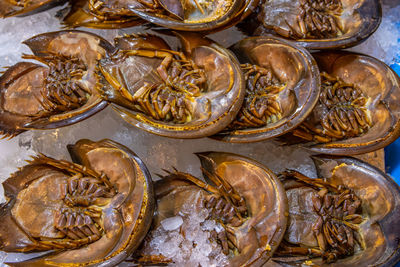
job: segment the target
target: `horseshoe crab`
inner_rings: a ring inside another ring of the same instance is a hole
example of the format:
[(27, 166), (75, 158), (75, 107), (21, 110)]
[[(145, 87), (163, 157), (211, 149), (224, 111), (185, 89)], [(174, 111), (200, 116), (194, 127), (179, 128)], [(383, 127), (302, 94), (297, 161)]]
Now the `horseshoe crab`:
[(381, 3), (377, 0), (366, 0), (360, 1), (352, 0), (348, 1), (338, 0), (298, 0), (294, 1), (290, 0), (267, 0), (261, 2), (254, 16), (250, 16), (248, 21), (241, 26), (242, 30), (251, 35), (262, 35), (270, 33), (277, 34), (285, 38), (294, 40), (300, 45), (310, 49), (321, 49), (344, 48), (353, 46), (365, 40), (377, 29), (381, 21), (382, 16)]
[[(174, 170), (155, 183), (155, 188), (157, 203), (157, 213), (153, 221), (156, 229), (160, 224), (161, 220), (179, 215), (185, 216), (185, 209), (188, 214), (207, 212), (208, 219), (217, 221), (222, 227), (220, 231), (211, 230), (211, 234), (221, 246), (223, 252), (228, 256), (229, 266), (261, 266), (267, 262), (279, 244), (285, 229), (287, 220), (287, 200), (282, 185), (276, 177), (269, 169), (250, 159), (234, 154), (214, 152), (196, 153), (200, 160), (202, 171), (207, 183), (189, 174)], [(179, 233), (185, 238), (185, 229), (180, 229)], [(158, 257), (165, 261), (162, 256)]]
[(127, 122), (141, 129), (163, 136), (178, 138), (197, 138), (212, 135), (222, 130), (233, 120), (240, 108), (244, 95), (244, 83), (239, 64), (236, 59), (231, 53), (210, 40), (191, 33), (177, 34), (183, 47), (181, 52), (172, 50), (164, 40), (154, 35), (133, 35), (117, 38), (115, 45), (119, 50), (111, 57), (101, 61), (101, 71), (109, 83), (113, 86), (112, 90), (104, 91), (103, 97), (109, 101), (115, 103), (114, 108)]
[(318, 68), (313, 58), (306, 49), (298, 47), (282, 39), (273, 37), (252, 37), (239, 41), (232, 49), (242, 64), (241, 66), (246, 82), (246, 93), (242, 108), (234, 121), (224, 130), (212, 137), (221, 140), (231, 142), (247, 142), (264, 140), (281, 135), (297, 127), (311, 112), (318, 100), (320, 84)]
[(43, 64), (38, 64), (30, 62), (20, 62), (8, 68), (0, 78), (0, 133), (5, 136), (12, 137), (28, 129), (49, 129), (69, 125), (80, 121), (92, 115), (106, 107), (107, 102), (101, 99), (98, 90), (108, 86), (97, 67), (98, 60), (107, 54), (113, 51), (113, 47), (105, 40), (94, 34), (78, 31), (61, 31), (57, 32), (47, 33), (38, 35), (23, 42), (32, 50), (33, 55), (24, 55), (23, 59), (34, 59)]
[(387, 146), (399, 137), (400, 129), (399, 104), (397, 100), (400, 93), (400, 78), (388, 66), (376, 59), (365, 55), (353, 53), (336, 51), (338, 52), (321, 52), (313, 54), (321, 71), (322, 87), (318, 103), (309, 117), (296, 129), (290, 135), (284, 138), (288, 143), (307, 142), (306, 146), (314, 151), (327, 154), (345, 155), (367, 153)]
[(352, 158), (344, 158), (324, 156), (313, 157), (320, 178), (316, 179), (309, 178), (295, 171), (286, 171), (281, 174), (288, 198), (289, 204), (289, 223), (284, 239), (274, 256), (273, 261), (289, 265), (306, 263), (311, 266), (393, 266), (400, 260), (399, 243), (400, 228), (397, 223), (398, 214), (400, 210), (400, 189), (393, 179), (378, 169), (362, 161)]
[(228, 25), (232, 25), (238, 22), (248, 15), (254, 9), (259, 0), (249, 0), (245, 1), (233, 0), (203, 1), (196, 0), (192, 1), (187, 0), (183, 1), (173, 0), (136, 0), (132, 1), (120, 0), (108, 0), (104, 1), (96, 0), (78, 0), (70, 3), (70, 7), (63, 19), (63, 23), (70, 27), (76, 27), (80, 26), (96, 28), (119, 28), (135, 26), (149, 22), (168, 28), (177, 30), (194, 31), (207, 31), (217, 29), (222, 29)]
[(70, 1), (69, 6), (64, 10), (64, 14), (62, 18), (62, 24), (70, 28), (83, 27), (107, 29), (111, 29), (129, 27), (141, 25), (146, 22), (135, 15), (128, 7), (133, 6), (142, 7), (139, 1), (109, 0), (102, 1), (98, 0), (73, 0), (75, 1)]
[[(188, 0), (182, 1), (176, 1), (154, 0), (152, 4), (147, 4), (146, 8), (133, 8), (132, 10), (136, 15), (149, 22), (171, 29), (183, 31), (208, 31), (225, 28), (227, 25), (231, 26), (248, 16), (258, 3), (258, 0), (244, 0), (246, 1), (232, 0), (202, 1), (195, 0), (193, 1)], [(144, 0), (140, 2), (146, 2)]]
[(24, 16), (29, 15), (49, 9), (58, 5), (64, 4), (67, 0), (35, 0), (31, 1), (25, 0), (0, 0), (0, 18), (4, 18), (8, 17), (21, 15)]
[(122, 261), (134, 251), (143, 239), (149, 228), (154, 208), (153, 189), (150, 175), (142, 161), (129, 149), (110, 140), (96, 142), (81, 140), (68, 147), (72, 157), (77, 163), (53, 159), (40, 154), (33, 159), (3, 183), (7, 200), (0, 208), (0, 249), (7, 252), (21, 252), (50, 251), (46, 254), (23, 262), (6, 263), (13, 266), (113, 266)]

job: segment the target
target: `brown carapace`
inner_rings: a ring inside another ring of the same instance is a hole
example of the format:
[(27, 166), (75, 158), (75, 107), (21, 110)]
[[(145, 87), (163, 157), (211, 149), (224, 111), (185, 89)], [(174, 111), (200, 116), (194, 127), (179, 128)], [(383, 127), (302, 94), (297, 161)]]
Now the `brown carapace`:
[(400, 209), (399, 203), (400, 189), (393, 179), (378, 169), (366, 163), (356, 159), (320, 155), (313, 157), (318, 178), (310, 178), (294, 170), (287, 170), (278, 175), (284, 185), (287, 194), (289, 210), (288, 225), (284, 238), (271, 260), (283, 266), (301, 265), (320, 266), (338, 266), (342, 267), (359, 266), (393, 266), (399, 259), (398, 238), (400, 234), (400, 229), (396, 223)]
[(121, 1), (107, 0), (103, 1), (95, 0), (75, 0), (69, 2), (69, 6), (66, 8), (65, 13), (62, 19), (62, 24), (69, 28), (84, 27), (95, 28), (112, 29), (129, 27), (141, 25), (146, 22), (135, 15), (129, 8), (129, 6), (134, 7), (142, 7), (139, 1)]
[[(219, 244), (222, 252), (226, 254), (230, 266), (260, 266), (267, 262), (279, 244), (285, 230), (287, 219), (287, 200), (282, 185), (274, 174), (264, 166), (250, 159), (234, 154), (215, 152), (196, 153), (201, 162), (201, 169), (206, 182), (187, 173), (180, 172), (176, 170), (167, 171), (167, 175), (161, 175), (162, 180), (155, 182), (155, 188), (158, 210), (153, 222), (155, 228), (159, 227), (161, 221), (167, 218), (179, 215), (183, 215), (188, 207), (190, 213), (203, 213), (205, 209), (209, 220), (215, 220), (220, 226), (218, 231), (210, 230), (210, 239)], [(158, 259), (147, 255), (142, 255), (141, 260), (148, 259), (153, 263)], [(183, 229), (181, 234), (184, 238), (185, 234)]]
[(320, 87), (319, 71), (315, 61), (306, 49), (294, 45), (280, 38), (268, 36), (270, 37), (250, 37), (242, 40), (230, 48), (240, 60), (246, 86), (245, 98), (240, 111), (233, 122), (225, 129), (212, 137), (219, 140), (230, 142), (252, 142), (270, 139), (283, 134), (295, 128), (310, 114), (318, 99)]
[(296, 43), (310, 49), (331, 49), (336, 48), (340, 49), (353, 46), (363, 41), (377, 29), (381, 21), (382, 14), (380, 1), (376, 0), (366, 0), (362, 1), (352, 0), (348, 1), (338, 0), (297, 0), (293, 1), (283, 0), (271, 0), (267, 1), (261, 1), (251, 16), (246, 19), (239, 26), (242, 31), (252, 36), (275, 34), (288, 39), (296, 41)]
[(32, 59), (42, 63), (21, 62), (7, 69), (0, 79), (0, 134), (10, 138), (26, 130), (33, 129), (52, 129), (76, 123), (92, 115), (106, 107), (107, 102), (100, 98), (99, 90), (109, 86), (96, 65), (100, 59), (113, 51), (113, 47), (106, 41), (99, 36), (89, 33), (77, 31), (59, 31), (61, 32), (44, 33), (31, 38), (24, 42), (32, 51), (34, 55), (24, 55), (23, 59)]
[(127, 121), (135, 126), (147, 131), (160, 135), (177, 138), (196, 138), (212, 135), (224, 129), (233, 119), (238, 112), (244, 97), (244, 81), (239, 64), (236, 59), (231, 53), (210, 40), (191, 33), (176, 33), (180, 40), (183, 47), (180, 51), (173, 51), (162, 38), (152, 35), (127, 35), (116, 39), (116, 46), (118, 50), (113, 56), (102, 60), (100, 68), (107, 81), (112, 85), (113, 89), (104, 91), (102, 97), (115, 104), (114, 109)]
[(14, 16), (22, 16), (29, 15), (49, 9), (58, 5), (64, 4), (67, 0), (0, 0), (0, 19), (9, 17)]
[(81, 140), (69, 147), (71, 155), (78, 163), (52, 159), (41, 154), (35, 157), (3, 183), (7, 202), (0, 207), (0, 215), (2, 223), (0, 227), (0, 249), (7, 252), (24, 252), (47, 251), (51, 252), (23, 262), (6, 263), (12, 266), (49, 266), (62, 265), (113, 266), (122, 261), (136, 249), (148, 231), (153, 213), (154, 203), (151, 178), (146, 168), (133, 152), (121, 145), (109, 140), (94, 142), (87, 140)]
[(299, 127), (295, 129), (289, 134), (282, 136), (281, 140), (289, 144), (303, 143), (307, 148), (320, 153), (342, 155), (348, 155), (366, 153), (385, 147), (398, 138), (400, 134), (400, 117), (397, 112), (400, 108), (397, 98), (400, 93), (400, 79), (395, 72), (382, 62), (366, 55), (340, 51), (314, 53), (313, 55), (317, 62), (321, 75), (321, 89), (318, 102), (310, 114)]
[(293, 131), (293, 135), (304, 139), (307, 141), (313, 141), (325, 143), (352, 137), (356, 137), (367, 132), (372, 125), (372, 123), (368, 109), (371, 100), (358, 88), (353, 84), (344, 83), (340, 78), (335, 78), (324, 72), (321, 75), (321, 91), (318, 104), (320, 109), (321, 117), (319, 124), (314, 126), (306, 120), (299, 128)]
[(178, 0), (136, 0), (132, 1), (122, 0), (107, 0), (103, 1), (97, 0), (78, 0), (70, 2), (70, 6), (67, 11), (62, 23), (69, 27), (77, 27), (82, 26), (96, 28), (119, 28), (135, 26), (150, 22), (171, 29), (187, 31), (216, 31), (231, 26), (250, 14), (257, 4), (259, 0), (253, 0), (243, 1), (235, 0), (201, 1), (197, 0), (191, 1), (186, 0), (182, 1)]

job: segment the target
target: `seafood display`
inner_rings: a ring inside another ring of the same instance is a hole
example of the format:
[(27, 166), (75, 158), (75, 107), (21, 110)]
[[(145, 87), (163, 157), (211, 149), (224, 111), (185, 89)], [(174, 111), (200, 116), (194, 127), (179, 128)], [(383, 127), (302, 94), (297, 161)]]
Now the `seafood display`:
[(314, 108), (312, 114), (296, 129), (291, 134), (293, 138), (290, 142), (304, 141), (309, 143), (309, 148), (315, 151), (328, 154), (337, 154), (341, 155), (358, 154), (374, 151), (387, 145), (397, 139), (400, 134), (400, 123), (398, 113), (399, 108), (398, 97), (400, 90), (400, 78), (386, 65), (378, 60), (368, 56), (354, 53), (342, 52), (320, 52), (313, 55), (316, 59), (321, 72), (321, 91), (318, 104)]
[(286, 264), (310, 260), (309, 265), (350, 266), (374, 266), (378, 264), (384, 266), (391, 266), (399, 260), (398, 239), (400, 229), (397, 223), (399, 208), (400, 189), (389, 176), (371, 165), (353, 158), (337, 158), (320, 156), (314, 158), (320, 179), (313, 179), (295, 171), (287, 171), (279, 175), (283, 181), (288, 199), (289, 211), (289, 218), (288, 227), (284, 239), (274, 256), (274, 261)]
[(200, 160), (202, 172), (206, 182), (187, 173), (180, 172), (176, 169), (170, 172), (159, 181), (155, 182), (155, 191), (158, 211), (153, 223), (157, 227), (163, 219), (181, 214), (185, 205), (191, 205), (190, 212), (200, 212), (205, 208), (209, 215), (209, 219), (217, 221), (221, 225), (223, 230), (219, 232), (214, 231), (215, 238), (222, 248), (223, 253), (229, 256), (229, 266), (260, 266), (268, 261), (280, 242), (285, 231), (287, 219), (287, 202), (283, 187), (277, 178), (269, 169), (250, 159), (234, 154), (214, 152), (196, 153)]
[[(131, 265), (258, 266), (393, 266), (400, 261), (400, 188), (389, 175), (361, 160), (344, 156), (376, 152), (394, 142), (400, 135), (400, 76), (379, 59), (355, 52), (335, 50), (355, 46), (373, 34), (382, 20), (381, 2), (377, 0), (34, 0), (0, 0), (0, 18), (18, 24), (20, 19), (7, 17), (31, 15), (57, 5), (66, 4), (56, 12), (63, 30), (36, 35), (23, 42), (31, 51), (0, 73), (0, 137), (12, 139), (22, 152), (21, 159), (33, 151), (38, 153), (16, 171), (6, 166), (5, 177), (14, 171), (0, 186), (0, 262), (12, 266), (116, 266), (121, 263)], [(137, 152), (152, 172), (165, 171), (153, 180), (145, 164), (130, 148)], [(61, 154), (66, 145), (72, 161), (54, 159), (69, 156)], [(91, 32), (67, 29), (89, 26)]]
[(210, 40), (193, 33), (176, 33), (182, 45), (182, 51), (173, 51), (164, 40), (154, 35), (130, 35), (115, 39), (118, 50), (111, 58), (107, 58), (101, 61), (101, 71), (113, 88), (104, 92), (103, 97), (109, 101), (118, 105), (113, 107), (126, 121), (139, 128), (159, 135), (177, 138), (195, 138), (209, 136), (222, 130), (232, 121), (240, 109), (244, 96), (244, 81), (239, 64), (234, 56), (228, 51)]
[(232, 49), (242, 63), (241, 67), (246, 81), (246, 93), (242, 108), (236, 118), (226, 129), (215, 136), (216, 139), (232, 142), (246, 142), (264, 140), (284, 134), (299, 125), (312, 110), (318, 100), (320, 86), (318, 66), (307, 50), (295, 46), (281, 39), (273, 37), (251, 37), (243, 40), (236, 44)]
[(333, 0), (298, 0), (294, 1), (288, 0), (265, 0), (260, 2), (256, 12), (252, 14), (249, 18), (241, 27), (243, 31), (251, 35), (263, 35), (271, 33), (276, 34), (289, 39), (296, 40), (297, 43), (307, 48), (314, 49), (321, 49), (344, 48), (353, 46), (363, 41), (371, 35), (378, 27), (381, 21), (382, 13), (380, 1), (376, 0), (351, 1)]
[(81, 140), (68, 148), (75, 163), (55, 159), (39, 154), (3, 183), (7, 199), (6, 203), (0, 206), (0, 215), (2, 223), (0, 227), (0, 249), (9, 252), (24, 252), (47, 251), (50, 253), (23, 262), (7, 263), (12, 266), (47, 266), (64, 265), (113, 266), (122, 261), (136, 249), (147, 232), (149, 228), (154, 208), (153, 189), (150, 174), (141, 160), (128, 148), (109, 140), (95, 142), (88, 140)]
[(99, 59), (112, 51), (112, 47), (107, 41), (96, 35), (78, 31), (59, 31), (61, 32), (46, 33), (30, 38), (24, 42), (32, 51), (34, 55), (24, 55), (23, 59), (32, 59), (42, 63), (20, 62), (8, 68), (0, 78), (0, 134), (11, 138), (28, 129), (49, 129), (69, 125), (80, 121), (92, 115), (106, 107), (107, 102), (102, 99), (98, 92), (101, 88), (110, 86), (105, 82), (104, 78), (97, 68), (97, 64)]

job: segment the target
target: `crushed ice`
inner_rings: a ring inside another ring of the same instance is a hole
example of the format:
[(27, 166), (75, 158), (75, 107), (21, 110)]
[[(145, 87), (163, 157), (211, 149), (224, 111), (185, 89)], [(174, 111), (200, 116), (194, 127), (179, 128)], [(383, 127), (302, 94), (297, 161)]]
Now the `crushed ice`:
[(383, 14), (382, 21), (379, 27), (375, 33), (363, 43), (351, 49), (351, 51), (359, 52), (373, 56), (384, 62), (390, 66), (395, 63), (400, 64), (400, 21), (399, 17), (400, 11), (400, 2), (393, 1), (384, 1), (383, 10)]
[[(221, 231), (222, 226), (212, 220), (207, 219), (209, 212), (205, 209), (198, 213), (193, 213), (193, 208), (192, 204), (187, 203), (180, 212), (181, 216), (171, 217), (163, 220), (158, 228), (150, 232), (146, 239), (142, 253), (144, 255), (161, 255), (168, 259), (173, 259), (173, 266), (226, 266), (228, 263), (228, 258), (222, 252), (221, 246), (214, 240), (210, 239), (210, 232), (214, 231), (218, 232)], [(168, 226), (175, 226), (165, 228), (165, 221), (168, 221)], [(181, 225), (177, 226), (179, 221)]]
[[(0, 157), (1, 166), (0, 171), (0, 183), (7, 179), (10, 175), (18, 170), (18, 167), (21, 167), (25, 165), (25, 161), (35, 154), (31, 147), (32, 134), (28, 132), (20, 135), (20, 137), (12, 140), (2, 140), (0, 143), (1, 150)], [(2, 184), (0, 184), (0, 204), (6, 201), (4, 194), (4, 190)]]

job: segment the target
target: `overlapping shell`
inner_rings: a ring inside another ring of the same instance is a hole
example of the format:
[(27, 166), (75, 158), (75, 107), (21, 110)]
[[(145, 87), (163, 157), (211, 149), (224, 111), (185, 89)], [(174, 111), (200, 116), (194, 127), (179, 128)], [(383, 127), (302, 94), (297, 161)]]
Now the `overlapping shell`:
[(0, 0), (0, 19), (3, 18), (20, 15), (21, 16), (29, 15), (49, 9), (58, 5), (61, 5), (67, 1), (65, 0), (21, 0), (23, 1), (17, 0)]
[[(99, 36), (79, 31), (63, 31), (38, 35), (25, 42), (34, 54), (23, 58), (38, 60), (41, 64), (21, 62), (9, 68), (0, 78), (0, 134), (11, 137), (29, 129), (49, 129), (76, 123), (104, 108), (108, 100), (125, 120), (139, 128), (159, 135), (177, 138), (195, 138), (213, 135), (217, 139), (233, 142), (248, 142), (268, 139), (292, 131), (288, 143), (305, 143), (313, 151), (331, 154), (357, 154), (376, 150), (389, 144), (400, 136), (399, 109), (400, 79), (390, 68), (378, 60), (362, 54), (335, 51), (313, 53), (320, 71), (306, 50), (275, 37), (250, 37), (232, 47), (242, 66), (232, 53), (210, 40), (188, 31), (214, 32), (233, 26), (254, 11), (258, 14), (242, 24), (241, 29), (254, 34), (275, 33), (309, 49), (326, 49), (350, 47), (364, 40), (375, 31), (381, 20), (380, 1), (300, 0), (239, 1), (235, 0), (201, 1), (148, 0), (122, 1), (75, 0), (71, 2), (63, 23), (69, 27), (118, 28), (134, 26), (150, 22), (163, 27), (185, 31), (174, 33), (181, 43), (181, 49), (175, 51), (160, 37), (144, 34), (134, 34), (116, 38), (114, 47)], [(220, 222), (228, 233), (217, 236), (232, 265), (295, 264), (347, 266), (381, 265), (389, 267), (399, 261), (398, 242), (400, 230), (396, 222), (399, 212), (400, 189), (387, 175), (367, 164), (354, 159), (322, 156), (314, 159), (321, 179), (311, 179), (289, 170), (283, 174), (286, 192), (274, 174), (257, 162), (234, 154), (210, 152), (199, 154), (206, 183), (186, 173), (171, 172), (155, 185), (159, 208), (154, 225), (168, 216), (178, 214), (189, 199), (194, 199), (195, 212), (207, 208), (211, 218)], [(136, 250), (149, 228), (154, 206), (150, 175), (141, 161), (128, 149), (109, 140), (97, 142), (82, 140), (70, 148), (72, 158), (79, 164), (60, 161), (39, 155), (4, 183), (8, 202), (0, 207), (0, 248), (5, 251), (53, 251), (40, 257), (12, 266), (81, 264), (90, 265), (116, 265)], [(54, 2), (0, 0), (0, 17), (36, 12)]]
[(81, 26), (95, 28), (119, 28), (135, 26), (150, 22), (166, 28), (185, 31), (217, 31), (233, 25), (246, 17), (254, 9), (259, 0), (249, 0), (245, 1), (233, 0), (204, 1), (154, 0), (135, 0), (131, 1), (121, 0), (118, 1), (114, 0), (101, 1), (97, 0), (76, 0), (71, 2), (70, 6), (63, 19), (63, 23), (69, 27), (76, 27)]

